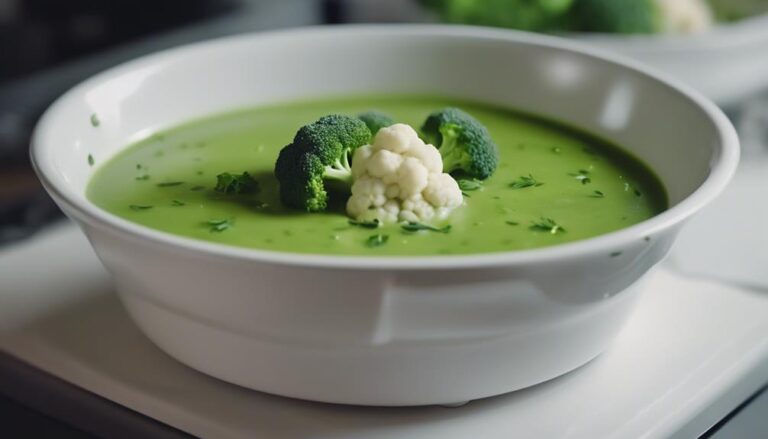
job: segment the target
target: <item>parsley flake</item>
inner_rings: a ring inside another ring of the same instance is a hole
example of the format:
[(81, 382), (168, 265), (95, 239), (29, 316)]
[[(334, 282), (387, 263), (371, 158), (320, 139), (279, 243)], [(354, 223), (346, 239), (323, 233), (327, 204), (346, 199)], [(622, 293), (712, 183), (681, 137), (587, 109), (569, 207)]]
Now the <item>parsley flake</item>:
[(258, 182), (247, 172), (243, 172), (242, 174), (233, 174), (227, 172), (217, 175), (217, 183), (214, 190), (227, 194), (240, 194), (256, 192), (259, 188)]
[(232, 227), (233, 225), (233, 219), (211, 219), (205, 223), (209, 228), (210, 232), (222, 232)]
[(481, 189), (483, 185), (482, 181), (477, 179), (460, 179), (457, 181), (459, 188), (463, 191), (473, 191)]
[(174, 206), (184, 206), (186, 203), (182, 201), (174, 199), (171, 203), (173, 207)]
[(88, 154), (87, 159), (87, 163), (88, 161), (89, 166), (93, 166), (95, 163), (94, 156), (93, 158), (92, 154)]
[(555, 220), (547, 217), (542, 217), (537, 221), (532, 222), (530, 229), (535, 231), (544, 232), (554, 235), (558, 233), (564, 233), (567, 231), (561, 225), (557, 224)]
[(93, 127), (97, 127), (100, 125), (100, 121), (96, 113), (92, 113), (90, 117), (90, 122)]
[(160, 187), (169, 187), (178, 186), (184, 184), (184, 182), (182, 181), (168, 181), (170, 182), (165, 182), (157, 183), (157, 186)]
[(374, 219), (370, 221), (359, 221), (351, 219), (347, 222), (351, 225), (369, 229), (375, 229), (379, 227), (380, 226), (380, 222), (378, 219)]
[(596, 190), (594, 190), (590, 197), (595, 198), (604, 198), (605, 196), (605, 195), (602, 191)]
[(386, 244), (389, 238), (388, 235), (377, 234), (375, 235), (371, 235), (365, 242), (367, 247), (373, 248), (381, 246)]
[(513, 189), (521, 189), (531, 187), (537, 187), (543, 185), (544, 183), (538, 181), (534, 178), (532, 174), (527, 175), (529, 176), (522, 176), (518, 179), (508, 185)]
[(151, 205), (139, 205), (131, 204), (133, 205), (129, 205), (129, 208), (134, 211), (140, 211), (147, 210), (153, 208), (153, 206)]
[(447, 225), (439, 228), (434, 226), (429, 225), (416, 222), (407, 222), (400, 227), (407, 232), (415, 232), (423, 230), (441, 233), (448, 233), (451, 229), (451, 225)]

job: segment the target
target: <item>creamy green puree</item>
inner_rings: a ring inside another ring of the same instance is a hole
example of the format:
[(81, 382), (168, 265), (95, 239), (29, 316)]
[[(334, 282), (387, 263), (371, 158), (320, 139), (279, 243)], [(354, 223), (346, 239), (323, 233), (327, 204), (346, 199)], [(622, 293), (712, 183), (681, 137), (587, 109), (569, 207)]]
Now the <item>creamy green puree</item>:
[[(616, 146), (576, 130), (555, 123), (494, 106), (442, 98), (411, 96), (361, 96), (288, 103), (244, 110), (194, 121), (133, 144), (108, 162), (99, 165), (87, 189), (87, 197), (98, 206), (118, 216), (157, 230), (223, 244), (276, 251), (346, 255), (434, 255), (496, 252), (549, 246), (596, 236), (629, 226), (656, 215), (667, 207), (665, 190), (651, 170)], [(500, 160), (497, 171), (478, 188), (465, 184), (465, 205), (454, 211), (445, 224), (452, 226), (446, 233), (426, 230), (409, 232), (396, 225), (371, 229), (349, 224), (339, 196), (327, 212), (310, 214), (286, 209), (280, 203), (273, 168), (279, 150), (290, 141), (298, 128), (331, 112), (352, 115), (371, 109), (381, 110), (418, 129), (428, 113), (446, 106), (460, 107), (485, 124), (499, 148)], [(227, 172), (240, 174), (246, 170), (259, 182), (259, 192), (247, 195), (228, 195), (214, 191), (217, 174)]]

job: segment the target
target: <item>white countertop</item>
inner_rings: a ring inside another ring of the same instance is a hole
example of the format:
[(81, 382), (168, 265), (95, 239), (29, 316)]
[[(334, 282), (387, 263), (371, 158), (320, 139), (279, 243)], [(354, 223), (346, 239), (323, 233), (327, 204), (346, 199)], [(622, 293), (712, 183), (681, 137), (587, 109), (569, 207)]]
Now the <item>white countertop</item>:
[(68, 223), (47, 230), (28, 242), (0, 251), (0, 349), (51, 374), (160, 421), (197, 436), (224, 438), (282, 437), (291, 438), (463, 438), (556, 437), (585, 438), (689, 437), (700, 434), (768, 380), (768, 294), (711, 281), (695, 280), (661, 268), (653, 276), (632, 317), (607, 352), (583, 368), (542, 385), (498, 397), (475, 401), (463, 407), (381, 408), (351, 407), (298, 401), (247, 390), (213, 379), (183, 366), (152, 345), (131, 322), (112, 291), (109, 278), (79, 231)]

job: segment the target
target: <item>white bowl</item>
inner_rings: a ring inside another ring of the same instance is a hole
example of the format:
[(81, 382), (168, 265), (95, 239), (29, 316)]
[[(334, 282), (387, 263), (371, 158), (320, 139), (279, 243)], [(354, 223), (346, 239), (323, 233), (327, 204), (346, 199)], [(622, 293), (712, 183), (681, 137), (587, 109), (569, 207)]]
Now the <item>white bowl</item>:
[[(536, 35), (477, 28), (441, 26), (366, 26), (306, 29), (235, 37), (169, 50), (119, 66), (82, 83), (53, 104), (39, 123), (33, 140), (32, 159), (42, 182), (64, 211), (82, 227), (106, 267), (112, 272), (120, 298), (139, 327), (160, 348), (187, 365), (221, 379), (266, 392), (319, 401), (373, 405), (449, 404), (504, 393), (545, 381), (581, 366), (604, 350), (628, 316), (647, 272), (665, 256), (684, 221), (721, 192), (733, 173), (738, 159), (738, 140), (730, 123), (714, 105), (691, 91), (633, 64), (572, 46), (568, 41)], [(655, 169), (669, 190), (670, 209), (633, 227), (582, 241), (542, 249), (467, 256), (401, 257), (350, 257), (280, 253), (229, 247), (155, 231), (114, 216), (87, 201), (84, 189), (94, 169), (87, 164), (89, 153), (101, 164), (133, 141), (192, 118), (235, 108), (291, 99), (368, 92), (437, 94), (483, 101), (541, 114), (584, 128), (625, 146)], [(88, 117), (97, 112), (101, 125), (94, 129)]]
[(768, 90), (768, 14), (763, 14), (732, 23), (716, 25), (711, 31), (690, 35), (639, 35), (635, 36), (602, 34), (570, 34), (569, 37), (597, 48), (611, 51), (643, 62), (688, 84), (721, 105), (732, 106), (757, 93)]

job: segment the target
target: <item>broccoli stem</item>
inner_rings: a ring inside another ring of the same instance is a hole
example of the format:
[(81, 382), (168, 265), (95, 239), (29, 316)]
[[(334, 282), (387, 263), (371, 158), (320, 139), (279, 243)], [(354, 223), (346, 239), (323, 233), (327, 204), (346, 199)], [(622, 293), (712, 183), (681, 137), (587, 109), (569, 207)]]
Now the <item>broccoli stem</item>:
[(443, 161), (443, 168), (444, 172), (451, 172), (462, 167), (468, 159), (466, 152), (462, 148), (457, 147), (458, 141), (458, 134), (456, 130), (453, 126), (446, 126), (440, 129), (442, 140), (439, 150)]
[(331, 180), (342, 183), (341, 187), (350, 188), (352, 181), (351, 167), (349, 159), (349, 152), (345, 152), (332, 166), (327, 166), (323, 175), (324, 179)]

